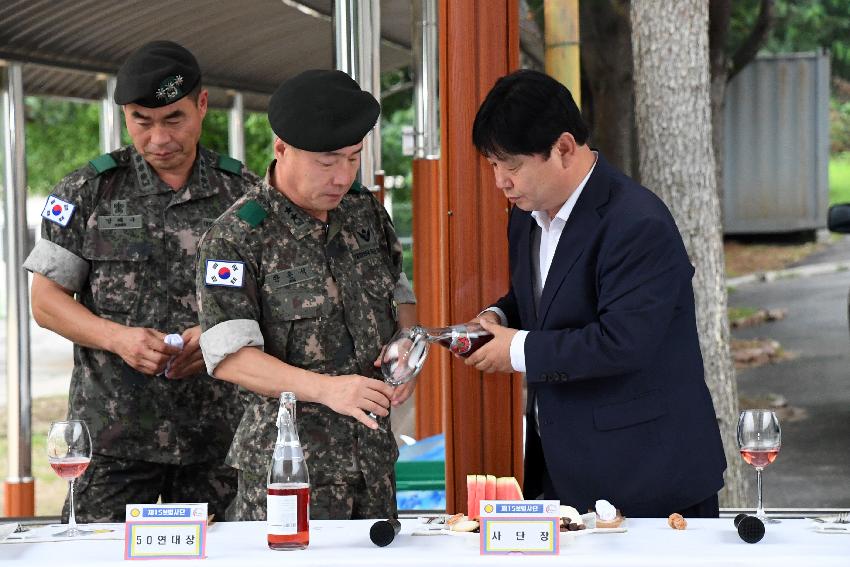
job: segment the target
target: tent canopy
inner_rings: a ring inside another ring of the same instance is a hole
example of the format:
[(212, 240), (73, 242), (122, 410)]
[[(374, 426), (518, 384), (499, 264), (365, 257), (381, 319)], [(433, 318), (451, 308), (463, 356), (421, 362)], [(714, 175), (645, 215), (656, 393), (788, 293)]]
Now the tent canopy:
[[(96, 100), (103, 97), (105, 90), (101, 81), (96, 80), (97, 74), (113, 74), (130, 53), (148, 41), (166, 38), (183, 44), (195, 54), (204, 72), (204, 82), (211, 90), (211, 104), (221, 107), (230, 105), (227, 89), (243, 91), (246, 110), (265, 111), (269, 94), (285, 79), (305, 69), (334, 67), (333, 0), (241, 0), (234, 2), (215, 0), (37, 0), (4, 0), (0, 5), (0, 59), (23, 62), (24, 92), (29, 95), (47, 95)], [(410, 63), (411, 3), (402, 1), (381, 0), (382, 70), (394, 69)]]

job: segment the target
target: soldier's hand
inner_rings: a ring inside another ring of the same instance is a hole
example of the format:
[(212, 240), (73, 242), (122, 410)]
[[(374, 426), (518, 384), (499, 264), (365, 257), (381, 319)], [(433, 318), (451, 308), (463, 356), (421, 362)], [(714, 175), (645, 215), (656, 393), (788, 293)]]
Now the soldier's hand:
[(378, 423), (367, 415), (370, 411), (378, 416), (387, 416), (393, 394), (393, 388), (382, 381), (358, 375), (343, 375), (345, 376), (327, 377), (327, 384), (322, 388), (323, 396), (322, 403), (338, 413), (351, 416), (373, 430), (378, 428)]
[(396, 387), (395, 386), (391, 402), (393, 406), (398, 406), (403, 404), (414, 392), (418, 378), (417, 376), (406, 383)]
[(165, 374), (168, 379), (179, 379), (191, 376), (196, 375), (205, 370), (205, 365), (199, 343), (201, 332), (200, 326), (196, 326), (185, 330), (181, 335), (184, 344), (182, 352), (172, 360)]
[(178, 348), (168, 345), (164, 342), (165, 334), (154, 329), (133, 327), (123, 327), (113, 338), (112, 348), (110, 350), (119, 356), (130, 366), (140, 372), (150, 375), (155, 375), (161, 372), (170, 358), (180, 353)]

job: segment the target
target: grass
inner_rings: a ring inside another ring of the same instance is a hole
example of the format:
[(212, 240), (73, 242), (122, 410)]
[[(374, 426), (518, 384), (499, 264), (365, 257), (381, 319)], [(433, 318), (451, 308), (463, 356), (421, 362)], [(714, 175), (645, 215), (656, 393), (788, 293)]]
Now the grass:
[(830, 204), (845, 203), (850, 203), (850, 153), (832, 154), (829, 163), (829, 200)]
[[(44, 398), (34, 398), (32, 402), (32, 473), (35, 480), (36, 490), (35, 512), (37, 516), (59, 516), (68, 488), (67, 482), (58, 477), (48, 464), (46, 453), (46, 437), (51, 422), (65, 418), (67, 407), (67, 396), (55, 396)], [(0, 468), (5, 478), (7, 469), (8, 451), (6, 432), (6, 407), (0, 407)], [(0, 492), (0, 510), (3, 503), (3, 494)]]
[(798, 262), (824, 246), (816, 242), (788, 243), (755, 243), (731, 238), (724, 241), (724, 252), (727, 277), (736, 277), (752, 273), (783, 269)]
[(757, 308), (751, 307), (728, 307), (728, 315), (730, 322), (732, 321), (744, 319), (750, 317), (759, 311)]

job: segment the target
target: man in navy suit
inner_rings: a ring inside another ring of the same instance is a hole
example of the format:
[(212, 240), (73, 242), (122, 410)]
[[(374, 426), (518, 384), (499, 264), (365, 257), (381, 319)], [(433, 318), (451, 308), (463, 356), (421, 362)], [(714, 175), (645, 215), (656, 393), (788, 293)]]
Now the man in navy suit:
[(473, 124), (473, 142), (493, 167), (496, 184), (512, 204), (508, 229), (511, 284), (508, 293), (479, 316), (482, 324), (495, 338), (468, 358), (467, 363), (485, 372), (525, 372), (528, 390), (525, 480), (526, 496), (560, 500), (581, 510), (591, 509), (597, 499), (607, 499), (629, 517), (665, 517), (677, 511), (687, 517), (716, 517), (726, 463), (714, 409), (706, 384), (696, 325), (692, 280), (694, 271), (671, 213), (658, 197), (607, 163), (601, 154), (587, 147), (588, 130), (568, 89), (544, 73), (522, 70), (499, 79), (482, 104)]

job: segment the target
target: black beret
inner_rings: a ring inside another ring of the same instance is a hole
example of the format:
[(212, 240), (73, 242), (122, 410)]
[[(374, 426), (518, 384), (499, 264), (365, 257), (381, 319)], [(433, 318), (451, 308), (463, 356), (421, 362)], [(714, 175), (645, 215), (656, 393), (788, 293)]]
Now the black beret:
[(187, 49), (176, 43), (169, 41), (154, 41), (143, 46), (133, 53), (118, 70), (114, 98), (115, 103), (121, 105), (133, 103), (150, 108), (157, 108), (176, 102), (191, 92), (201, 79), (201, 72), (196, 59)]
[(346, 73), (336, 70), (308, 70), (284, 82), (270, 98), (268, 112), (269, 122), (274, 133), (282, 140), (300, 149), (315, 152), (332, 151), (359, 143), (374, 126), (380, 113), (380, 105), (371, 93), (365, 91)]

